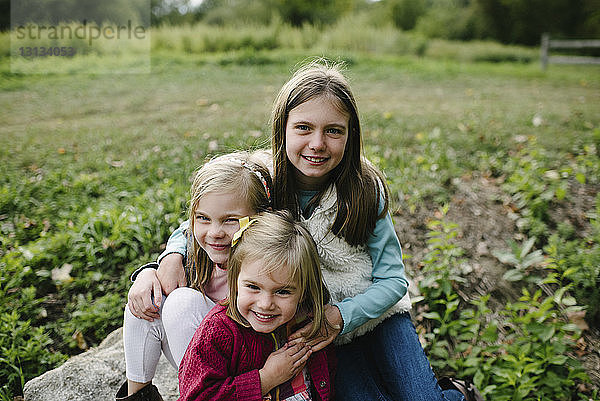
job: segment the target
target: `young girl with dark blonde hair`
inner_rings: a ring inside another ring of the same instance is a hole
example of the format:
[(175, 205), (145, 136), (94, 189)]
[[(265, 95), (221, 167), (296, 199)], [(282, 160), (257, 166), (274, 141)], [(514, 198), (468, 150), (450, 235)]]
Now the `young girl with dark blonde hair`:
[(180, 401), (202, 400), (206, 401), (249, 400), (306, 401), (333, 400), (333, 361), (325, 350), (314, 351), (301, 339), (290, 341), (286, 340), (296, 319), (310, 317), (306, 339), (316, 336), (326, 324), (322, 306), (328, 301), (328, 293), (323, 284), (316, 246), (308, 231), (302, 224), (295, 221), (289, 212), (263, 213), (241, 225), (240, 233), (236, 235), (228, 266), (229, 298), (214, 308), (205, 318), (196, 332), (182, 360), (179, 375)]

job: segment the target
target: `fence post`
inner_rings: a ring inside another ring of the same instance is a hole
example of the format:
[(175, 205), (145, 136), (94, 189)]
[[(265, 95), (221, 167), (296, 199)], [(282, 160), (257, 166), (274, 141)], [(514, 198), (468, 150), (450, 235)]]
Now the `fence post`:
[(549, 38), (549, 33), (544, 33), (542, 34), (541, 43), (541, 64), (542, 70), (547, 70), (548, 60)]

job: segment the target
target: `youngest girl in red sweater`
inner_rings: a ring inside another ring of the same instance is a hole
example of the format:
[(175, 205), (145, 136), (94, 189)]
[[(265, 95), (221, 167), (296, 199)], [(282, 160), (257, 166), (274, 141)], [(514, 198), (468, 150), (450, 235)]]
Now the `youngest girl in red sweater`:
[[(309, 232), (287, 212), (261, 213), (255, 219), (240, 221), (240, 231), (234, 236), (228, 270), (229, 298), (213, 308), (201, 323), (185, 353), (179, 369), (180, 401), (205, 400), (232, 400), (325, 401), (333, 399), (334, 357), (331, 348), (313, 352), (306, 342), (329, 328), (324, 313), (324, 306), (329, 300), (329, 294), (323, 283), (316, 246)], [(306, 324), (305, 318), (313, 319), (308, 338), (286, 342), (288, 335), (296, 329), (297, 324)]]

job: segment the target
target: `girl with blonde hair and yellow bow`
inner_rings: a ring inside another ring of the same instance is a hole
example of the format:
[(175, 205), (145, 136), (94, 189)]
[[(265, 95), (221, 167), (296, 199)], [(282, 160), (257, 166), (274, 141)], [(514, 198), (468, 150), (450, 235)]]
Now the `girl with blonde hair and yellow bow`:
[(195, 333), (181, 363), (179, 374), (180, 401), (208, 400), (213, 401), (243, 400), (312, 401), (330, 401), (334, 396), (335, 359), (332, 346), (318, 351), (312, 349), (304, 339), (289, 341), (288, 336), (299, 325), (307, 324), (310, 328), (307, 338), (318, 335), (325, 325), (324, 305), (329, 301), (329, 294), (323, 283), (317, 246), (307, 228), (286, 211), (261, 213), (251, 220), (243, 219), (240, 230), (234, 236), (228, 266), (229, 297), (211, 310)]
[(185, 255), (164, 252), (159, 258), (178, 258), (184, 267), (176, 289), (161, 287), (156, 263), (144, 265), (132, 275), (133, 284), (130, 290), (124, 316), (124, 341), (127, 380), (117, 392), (116, 400), (163, 400), (152, 382), (161, 352), (174, 367), (178, 368), (184, 353), (196, 329), (211, 308), (219, 301), (228, 296), (227, 267), (232, 238), (240, 227), (240, 219), (254, 215), (269, 208), (271, 200), (271, 178), (268, 170), (253, 153), (238, 152), (214, 158), (203, 165), (196, 173), (191, 187), (188, 220), (180, 227), (187, 242)]

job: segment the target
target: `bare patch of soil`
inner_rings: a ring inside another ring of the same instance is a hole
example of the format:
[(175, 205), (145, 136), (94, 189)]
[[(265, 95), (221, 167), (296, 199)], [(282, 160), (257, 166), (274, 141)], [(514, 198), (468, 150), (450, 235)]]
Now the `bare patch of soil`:
[[(510, 247), (508, 243), (509, 239), (522, 239), (515, 223), (515, 216), (510, 206), (510, 197), (502, 190), (494, 179), (475, 175), (453, 180), (455, 192), (444, 220), (458, 224), (458, 235), (455, 240), (457, 245), (463, 249), (465, 263), (461, 268), (467, 283), (461, 287), (461, 297), (466, 300), (475, 299), (478, 295), (491, 294), (489, 305), (492, 309), (500, 309), (507, 301), (517, 299), (521, 293), (519, 283), (511, 283), (501, 278), (507, 268), (492, 255), (493, 250), (509, 251)], [(439, 206), (432, 203), (416, 209), (413, 213), (401, 208), (394, 215), (395, 227), (405, 254), (411, 256), (406, 262), (407, 273), (415, 282), (421, 278), (418, 265), (427, 251), (427, 222), (439, 218)], [(582, 363), (592, 381), (593, 386), (600, 389), (600, 331), (592, 329), (584, 331), (584, 335), (580, 341), (576, 356)], [(553, 221), (568, 221), (579, 230), (586, 227), (585, 213), (593, 204), (594, 194), (580, 186), (571, 190), (577, 191), (576, 202), (568, 208), (554, 210)]]

